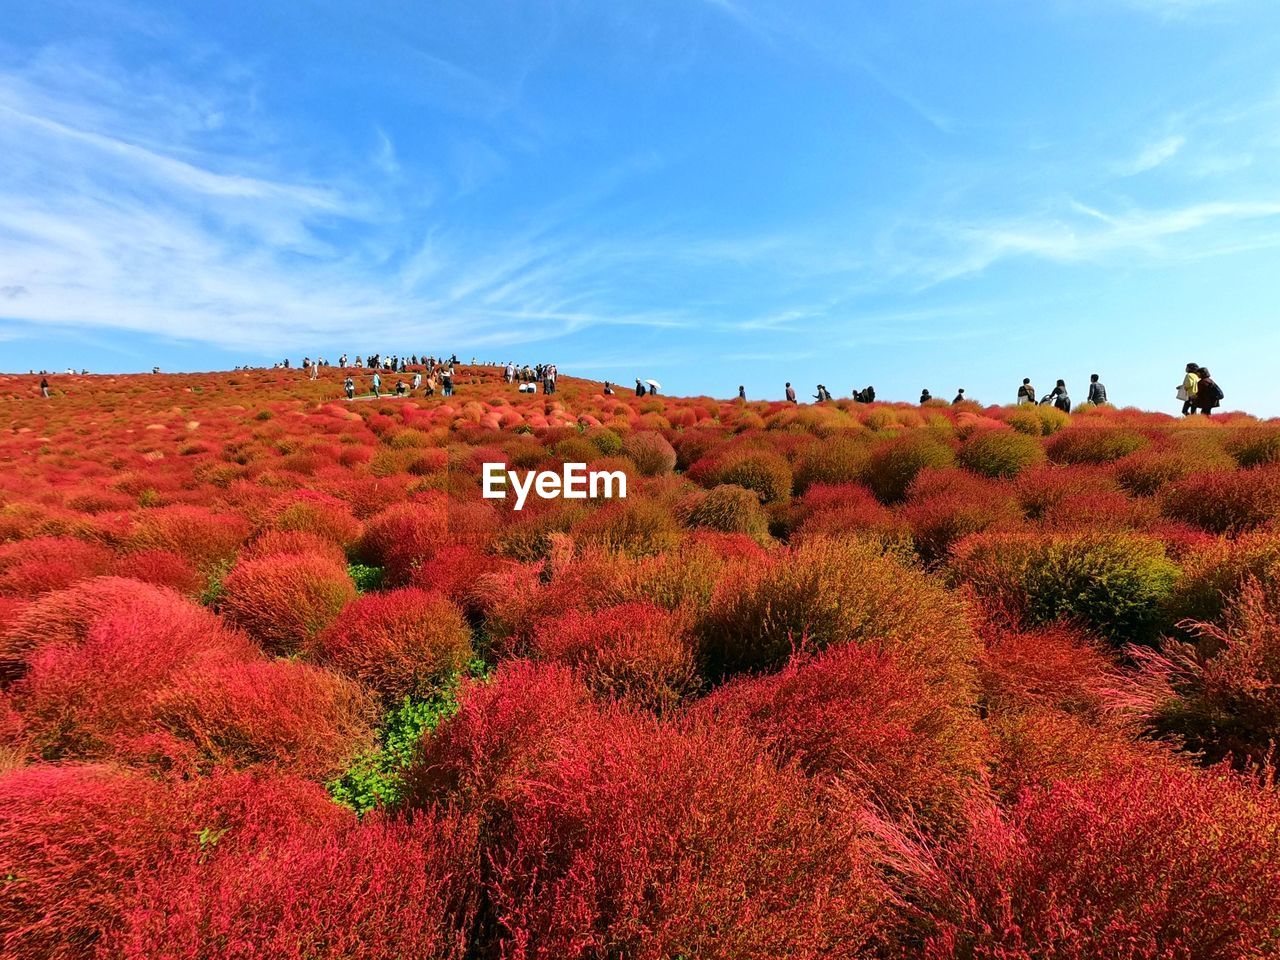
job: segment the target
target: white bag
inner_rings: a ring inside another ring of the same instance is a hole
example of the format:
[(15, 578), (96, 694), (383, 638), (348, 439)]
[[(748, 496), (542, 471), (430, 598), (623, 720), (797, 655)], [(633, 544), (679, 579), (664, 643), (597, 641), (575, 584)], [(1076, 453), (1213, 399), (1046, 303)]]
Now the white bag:
[(1184, 385), (1178, 385), (1176, 392), (1176, 399), (1183, 402), (1188, 402), (1189, 396)]

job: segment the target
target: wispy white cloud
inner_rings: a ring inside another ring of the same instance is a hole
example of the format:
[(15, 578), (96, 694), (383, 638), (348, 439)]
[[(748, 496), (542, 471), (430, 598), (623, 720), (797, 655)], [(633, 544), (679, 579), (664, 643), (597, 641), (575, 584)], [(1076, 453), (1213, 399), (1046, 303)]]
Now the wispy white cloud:
[(1118, 172), (1122, 175), (1131, 176), (1146, 172), (1162, 165), (1173, 159), (1182, 149), (1187, 142), (1184, 135), (1170, 135), (1147, 145), (1135, 157), (1120, 165)]

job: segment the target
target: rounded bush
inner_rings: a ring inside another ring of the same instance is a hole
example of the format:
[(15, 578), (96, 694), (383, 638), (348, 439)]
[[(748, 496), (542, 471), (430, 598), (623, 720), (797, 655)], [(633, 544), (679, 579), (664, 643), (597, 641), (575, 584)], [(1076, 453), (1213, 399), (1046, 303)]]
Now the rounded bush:
[(686, 521), (689, 525), (729, 533), (747, 534), (759, 542), (766, 542), (769, 538), (768, 517), (762, 507), (758, 496), (750, 490), (729, 484), (722, 484), (715, 487), (689, 504), (686, 514)]
[(963, 584), (1016, 625), (1047, 625), (1061, 620), (1080, 622), (1118, 645), (1151, 642), (1169, 625), (1169, 608), (1179, 570), (1167, 557), (1162, 543), (1151, 538), (1128, 534), (1082, 532), (1048, 535), (1024, 533), (995, 533), (975, 535), (957, 546), (949, 565), (953, 581)]
[(446, 597), (420, 589), (406, 588), (384, 593), (368, 594), (347, 605), (333, 622), (307, 646), (308, 655), (319, 663), (358, 680), (390, 701), (397, 701), (407, 695), (429, 695), (440, 683), (463, 669), (472, 657), (471, 634), (459, 611)]
[(251, 659), (261, 655), (251, 641), (226, 629), (216, 617), (204, 609), (176, 599), (166, 607), (143, 605), (106, 612), (87, 627), (83, 638), (74, 645), (46, 644), (29, 653), (26, 674), (12, 686), (12, 703), (22, 716), (25, 738), (32, 756), (45, 760), (119, 759), (133, 754), (133, 742), (155, 732), (154, 700), (177, 672), (225, 662)]
[(953, 544), (972, 534), (993, 529), (1014, 529), (1022, 524), (1023, 516), (1018, 502), (1008, 487), (958, 470), (926, 468), (919, 473), (909, 488), (907, 503), (901, 508), (901, 516), (909, 524), (916, 549), (925, 563), (934, 564), (945, 558)]
[(1027, 468), (1044, 462), (1045, 452), (1039, 440), (1021, 433), (1004, 430), (985, 430), (974, 433), (962, 444), (958, 456), (960, 463), (969, 470), (988, 477), (999, 478), (1015, 476)]
[(919, 665), (933, 678), (944, 678), (966, 693), (973, 682), (969, 663), (977, 646), (958, 601), (928, 577), (880, 554), (873, 546), (853, 541), (815, 540), (746, 567), (736, 567), (722, 579), (708, 607), (697, 620), (695, 630), (711, 679), (746, 671), (776, 669), (785, 663), (795, 649), (818, 650), (841, 643), (877, 643), (896, 653), (905, 663)]
[(862, 479), (883, 503), (890, 504), (900, 502), (918, 473), (927, 467), (942, 468), (952, 466), (956, 457), (950, 446), (924, 433), (911, 433), (879, 444), (873, 449), (864, 471)]
[(1273, 424), (1260, 425), (1238, 428), (1226, 443), (1226, 450), (1241, 467), (1249, 468), (1280, 463), (1280, 426)]
[(186, 505), (150, 508), (140, 512), (128, 539), (128, 545), (134, 550), (159, 549), (172, 551), (190, 559), (199, 569), (208, 570), (232, 559), (250, 532), (249, 524), (238, 514), (216, 513), (206, 508)]
[(1047, 443), (1046, 450), (1050, 459), (1060, 464), (1104, 464), (1114, 462), (1147, 446), (1148, 442), (1146, 437), (1134, 430), (1122, 427), (1089, 425), (1075, 427), (1057, 432)]
[(726, 684), (696, 704), (695, 709), (714, 729), (733, 724), (748, 731), (782, 760), (796, 760), (808, 775), (842, 783), (894, 815), (950, 818), (958, 814), (980, 783), (983, 762), (977, 718), (966, 704), (959, 703), (891, 653), (873, 646), (849, 644), (794, 658), (777, 674), (739, 679)]
[(305, 554), (324, 557), (341, 566), (346, 566), (346, 556), (341, 547), (333, 541), (309, 532), (293, 531), (267, 530), (246, 545), (239, 556), (241, 560), (259, 559), (273, 556)]
[(294, 661), (243, 660), (200, 665), (175, 674), (155, 697), (153, 708), (154, 722), (166, 734), (154, 746), (159, 753), (167, 752), (203, 772), (216, 767), (241, 768), (265, 764), (295, 775), (323, 782), (341, 773), (356, 755), (372, 747), (373, 704), (359, 685), (320, 668)]
[(675, 468), (677, 458), (675, 450), (662, 434), (650, 431), (639, 431), (629, 435), (623, 440), (621, 452), (635, 463), (637, 470), (644, 476), (658, 476), (669, 473)]
[(1171, 768), (1136, 768), (1026, 792), (1006, 814), (991, 810), (975, 818), (969, 838), (947, 851), (942, 869), (954, 884), (939, 914), (940, 925), (924, 950), (928, 956), (996, 956), (1018, 960), (1045, 957), (1122, 957), (1139, 960), (1173, 957), (1247, 957), (1269, 952), (1276, 940), (1275, 919), (1280, 913), (1280, 817), (1275, 798), (1265, 790), (1224, 776)]
[(843, 485), (860, 481), (870, 456), (871, 447), (867, 440), (859, 436), (839, 435), (811, 445), (800, 457), (795, 471), (794, 482), (796, 494), (803, 494), (816, 484)]
[(304, 490), (296, 493), (278, 510), (273, 521), (273, 527), (280, 531), (293, 531), (312, 534), (345, 548), (355, 543), (362, 533), (362, 526), (345, 503), (335, 497), (314, 491)]
[(649, 603), (629, 603), (593, 611), (570, 610), (545, 620), (534, 633), (531, 648), (535, 657), (574, 668), (593, 691), (607, 699), (621, 699), (658, 712), (668, 712), (701, 685), (692, 645), (680, 617)]
[(784, 501), (790, 497), (792, 488), (792, 471), (785, 458), (769, 450), (742, 450), (712, 457), (711, 463), (704, 467), (695, 466), (691, 473), (695, 478), (711, 485), (730, 484), (753, 491), (762, 503), (776, 503)]
[(432, 557), (443, 545), (459, 542), (458, 535), (451, 533), (449, 508), (442, 500), (426, 503), (408, 503), (391, 506), (368, 520), (356, 551), (357, 558), (363, 563), (384, 568), (386, 580), (390, 585), (401, 586), (410, 582), (414, 568)]
[(679, 526), (669, 510), (654, 500), (628, 498), (600, 508), (589, 515), (573, 532), (581, 543), (636, 556), (652, 555), (672, 549), (677, 545), (680, 535)]
[(1210, 470), (1193, 474), (1181, 480), (1169, 484), (1161, 491), (1160, 506), (1163, 513), (1172, 519), (1187, 522), (1213, 533), (1225, 534), (1245, 531), (1271, 522), (1280, 516), (1280, 467), (1269, 466), (1246, 471)]
[(39, 537), (0, 544), (0, 596), (34, 598), (43, 593), (68, 587), (77, 582), (112, 572), (114, 561), (111, 551), (105, 547), (71, 537)]
[(357, 598), (355, 587), (345, 567), (324, 556), (309, 554), (285, 554), (268, 556), (239, 562), (224, 581), (221, 610), (225, 618), (257, 639), (268, 652), (279, 655), (290, 655), (298, 652), (335, 619), (344, 606)]
[(360, 822), (350, 819), (272, 838), (253, 850), (221, 850), (221, 840), (211, 853), (195, 850), (164, 867), (141, 889), (137, 905), (126, 914), (122, 953), (133, 960), (162, 956), (179, 960), (258, 960), (338, 960), (357, 956), (369, 960), (399, 960), (408, 956), (460, 960), (466, 955), (468, 934), (477, 905), (477, 853), (474, 821), (448, 813), (429, 811), (403, 821), (372, 814)]
[(22, 609), (0, 634), (0, 681), (15, 679), (25, 673), (28, 656), (46, 647), (75, 648), (83, 642), (93, 624), (110, 615), (132, 613), (162, 621), (175, 616), (175, 611), (196, 611), (200, 617), (208, 617), (207, 612), (196, 608), (175, 592), (135, 580), (118, 577), (99, 577), (84, 581), (66, 589), (49, 593)]

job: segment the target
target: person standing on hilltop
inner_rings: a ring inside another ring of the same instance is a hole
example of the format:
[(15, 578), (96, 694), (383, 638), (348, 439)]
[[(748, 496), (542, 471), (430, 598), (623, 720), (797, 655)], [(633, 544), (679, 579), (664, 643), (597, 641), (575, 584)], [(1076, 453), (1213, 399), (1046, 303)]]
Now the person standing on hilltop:
[(1036, 403), (1036, 391), (1029, 377), (1023, 379), (1022, 384), (1018, 389), (1016, 402), (1020, 405)]
[(920, 404), (923, 405), (931, 401), (933, 398), (929, 390), (926, 388), (921, 390), (920, 400)]
[(795, 391), (790, 382), (785, 383), (785, 398), (787, 402), (793, 403), (797, 403), (797, 396)]
[(738, 389), (738, 399), (745, 402), (747, 398), (746, 399), (745, 386), (741, 384)]
[(959, 388), (956, 397), (952, 400), (952, 405), (958, 405), (966, 399), (965, 394), (965, 388)]
[(1211, 415), (1214, 408), (1219, 406), (1221, 401), (1224, 397), (1224, 393), (1213, 379), (1208, 369), (1203, 367), (1198, 369), (1198, 381), (1196, 395), (1196, 406), (1202, 414), (1207, 416)]
[(41, 396), (46, 399), (50, 397), (50, 389), (47, 377), (42, 377), (39, 384)]
[(1051, 393), (1045, 397), (1043, 402), (1051, 402), (1055, 408), (1065, 413), (1071, 413), (1071, 401), (1064, 380), (1059, 379)]
[(1107, 403), (1107, 394), (1105, 385), (1101, 383), (1099, 375), (1095, 373), (1091, 375), (1091, 379), (1088, 392), (1087, 403), (1094, 405), (1098, 405)]
[(646, 386), (640, 378), (636, 378), (635, 383), (636, 385), (635, 390), (636, 396), (641, 397), (646, 396)]
[(1195, 412), (1199, 379), (1199, 365), (1193, 362), (1187, 364), (1185, 368), (1185, 377), (1178, 389), (1177, 397), (1183, 400), (1183, 407), (1182, 412), (1184, 416), (1190, 415)]

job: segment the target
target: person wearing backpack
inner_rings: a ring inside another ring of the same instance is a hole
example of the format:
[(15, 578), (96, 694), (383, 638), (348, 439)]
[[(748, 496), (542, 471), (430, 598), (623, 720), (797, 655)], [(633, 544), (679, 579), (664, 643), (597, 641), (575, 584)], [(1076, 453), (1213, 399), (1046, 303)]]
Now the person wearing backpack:
[(1208, 369), (1201, 367), (1198, 371), (1199, 380), (1195, 397), (1195, 403), (1199, 412), (1207, 416), (1211, 415), (1214, 408), (1219, 406), (1225, 395), (1217, 383), (1213, 379)]
[(1089, 404), (1098, 405), (1107, 403), (1107, 395), (1105, 386), (1100, 381), (1099, 375), (1095, 373), (1091, 377), (1087, 401)]
[(1029, 378), (1024, 378), (1022, 385), (1018, 388), (1016, 401), (1018, 405), (1029, 404), (1036, 404), (1036, 391)]

